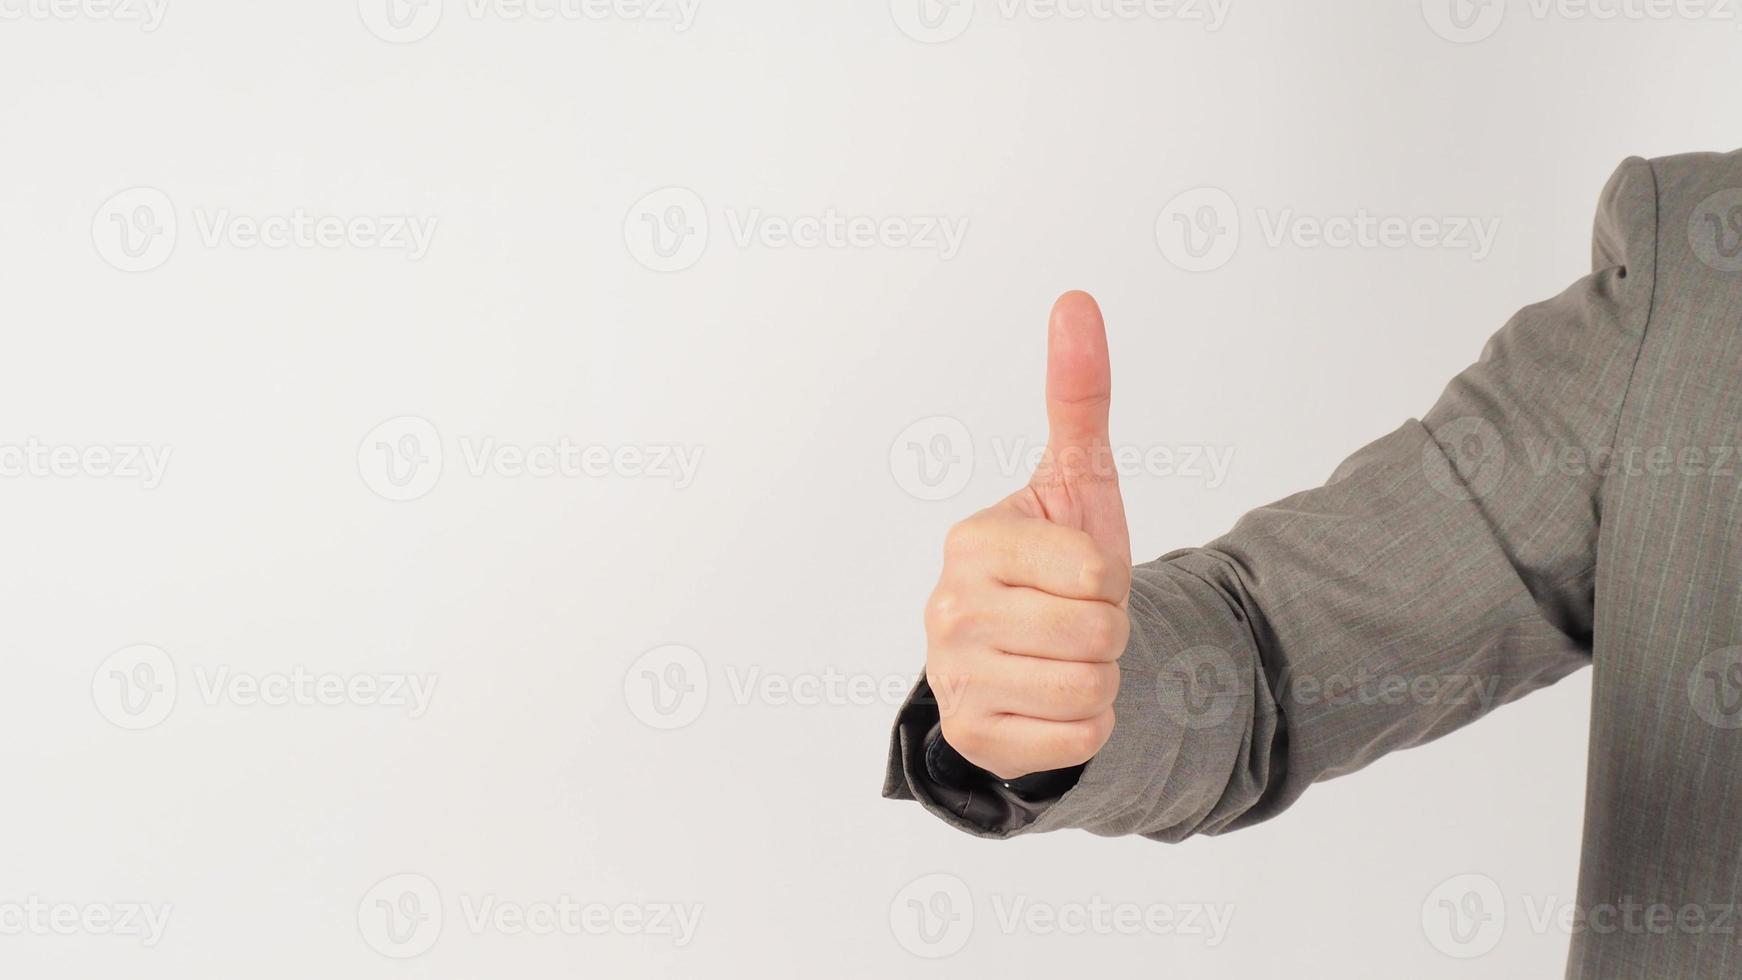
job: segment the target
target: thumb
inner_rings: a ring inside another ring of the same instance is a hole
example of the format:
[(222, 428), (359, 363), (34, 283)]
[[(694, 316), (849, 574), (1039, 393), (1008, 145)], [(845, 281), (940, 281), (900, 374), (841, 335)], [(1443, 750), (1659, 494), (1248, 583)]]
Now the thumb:
[(1108, 424), (1111, 395), (1111, 373), (1104, 320), (1096, 301), (1086, 292), (1071, 291), (1058, 298), (1052, 310), (1049, 323), (1046, 393), (1049, 434), (1046, 461), (1053, 482), (1073, 482), (1114, 477), (1109, 441)]
[(1056, 301), (1050, 317), (1046, 392), (1049, 433), (1047, 450), (1026, 491), (1035, 508), (1048, 520), (1086, 531), (1108, 555), (1125, 566), (1131, 561), (1129, 535), (1108, 428), (1111, 393), (1111, 374), (1104, 320), (1094, 299), (1085, 292), (1069, 292)]

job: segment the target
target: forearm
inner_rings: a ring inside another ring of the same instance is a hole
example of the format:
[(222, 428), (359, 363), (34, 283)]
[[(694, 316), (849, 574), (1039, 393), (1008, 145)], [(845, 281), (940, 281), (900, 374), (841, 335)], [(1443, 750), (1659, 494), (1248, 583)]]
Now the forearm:
[(1435, 491), (1421, 461), (1440, 449), (1421, 424), (1411, 422), (1351, 457), (1331, 484), (1256, 510), (1211, 546), (1175, 552), (1134, 569), (1130, 599), (1131, 637), (1119, 662), (1121, 678), (1113, 736), (1060, 797), (1035, 799), (981, 773), (964, 772), (939, 741), (936, 709), (923, 683), (898, 719), (885, 795), (915, 800), (966, 832), (995, 837), (1065, 828), (1170, 841), (1247, 826), (1283, 811), (1315, 781), (1357, 770), (1380, 756), (1436, 738), (1589, 662), (1585, 638), (1568, 633), (1551, 588), (1534, 597), (1520, 569), (1491, 535), (1476, 501)]

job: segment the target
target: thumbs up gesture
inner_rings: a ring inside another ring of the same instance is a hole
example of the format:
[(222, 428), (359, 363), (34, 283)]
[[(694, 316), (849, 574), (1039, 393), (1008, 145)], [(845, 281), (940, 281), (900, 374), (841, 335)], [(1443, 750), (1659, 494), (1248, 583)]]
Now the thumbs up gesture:
[(1083, 763), (1098, 752), (1112, 734), (1121, 655), (1131, 630), (1126, 608), (1131, 578), (1129, 537), (1108, 431), (1111, 384), (1105, 328), (1098, 306), (1087, 293), (1071, 292), (1058, 299), (1050, 317), (1046, 390), (1049, 436), (1042, 462), (1025, 488), (954, 526), (947, 536), (943, 573), (926, 606), (927, 678), (939, 705), (943, 736), (966, 760), (1006, 780)]

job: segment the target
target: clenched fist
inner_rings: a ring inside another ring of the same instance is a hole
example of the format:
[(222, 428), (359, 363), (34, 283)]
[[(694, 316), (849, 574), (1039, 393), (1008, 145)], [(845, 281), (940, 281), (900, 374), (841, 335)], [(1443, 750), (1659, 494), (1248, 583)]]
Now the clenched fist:
[(1005, 780), (1086, 762), (1106, 743), (1114, 727), (1113, 705), (1120, 681), (1118, 662), (1129, 634), (1130, 543), (1108, 431), (1111, 384), (1105, 328), (1096, 303), (1087, 293), (1071, 292), (1058, 299), (1050, 318), (1046, 391), (1050, 438), (1041, 464), (1024, 489), (953, 527), (947, 538), (942, 576), (926, 607), (927, 678), (938, 701), (943, 736), (965, 759)]

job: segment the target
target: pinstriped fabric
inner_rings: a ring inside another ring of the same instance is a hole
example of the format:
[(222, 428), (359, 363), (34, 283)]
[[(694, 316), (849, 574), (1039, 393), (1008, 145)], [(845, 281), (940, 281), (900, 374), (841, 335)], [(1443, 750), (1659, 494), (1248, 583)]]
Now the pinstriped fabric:
[[(1582, 908), (1652, 905), (1732, 916), (1742, 896), (1742, 712), (1732, 671), (1742, 660), (1742, 483), (1734, 467), (1676, 465), (1630, 468), (1612, 475), (1605, 488), (1598, 568), (1593, 719), (1579, 903)], [(1654, 162), (1659, 191), (1657, 288), (1648, 334), (1625, 400), (1616, 443), (1638, 453), (1718, 453), (1742, 443), (1742, 275), (1722, 237), (1742, 184), (1742, 166), (1734, 155), (1693, 155)], [(1589, 930), (1575, 935), (1568, 972), (1571, 977), (1713, 977), (1742, 975), (1733, 922), (1724, 932)], [(1700, 233), (1714, 219), (1712, 241)]]

